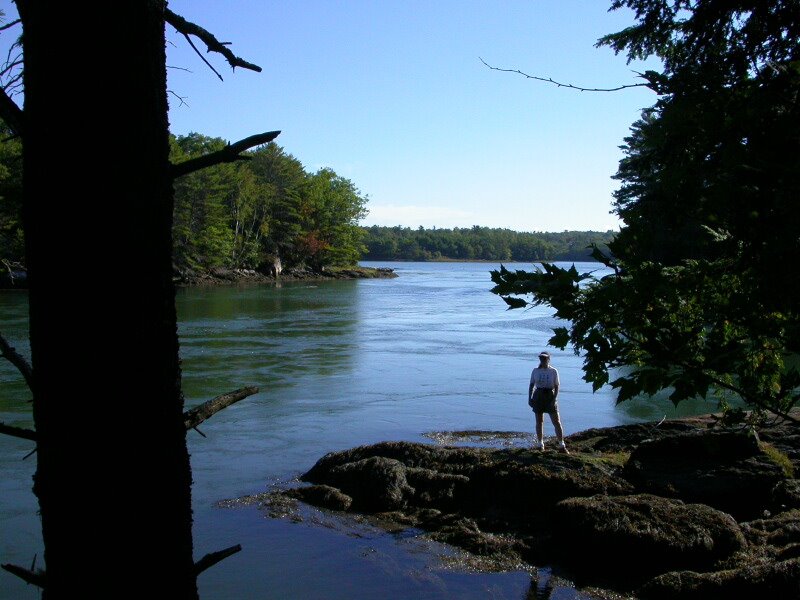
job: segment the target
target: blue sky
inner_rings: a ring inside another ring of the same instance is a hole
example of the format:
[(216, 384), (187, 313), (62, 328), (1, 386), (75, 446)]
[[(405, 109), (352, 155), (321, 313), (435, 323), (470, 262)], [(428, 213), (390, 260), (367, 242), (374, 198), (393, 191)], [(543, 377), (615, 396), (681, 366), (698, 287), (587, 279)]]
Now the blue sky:
[(277, 142), (312, 171), (325, 166), (348, 178), (369, 198), (367, 224), (442, 227), (497, 226), (523, 231), (602, 230), (619, 228), (618, 219), (609, 213), (616, 182), (611, 179), (621, 156), (619, 147), (642, 108), (655, 103), (655, 95), (644, 87), (613, 93), (581, 93), (490, 70), (479, 61), (590, 87), (636, 82), (635, 70), (644, 70), (606, 48), (594, 49), (596, 39), (633, 23), (630, 11), (606, 12), (611, 0), (282, 0), (172, 0), (169, 8), (213, 32), (221, 41), (231, 41), (233, 52), (263, 67), (262, 73), (230, 69), (219, 55), (206, 55), (226, 80), (221, 83), (171, 27), (167, 26), (169, 71), (169, 89), (186, 100), (184, 107), (172, 96), (170, 118), (173, 134), (197, 132), (234, 141), (259, 131), (282, 130)]

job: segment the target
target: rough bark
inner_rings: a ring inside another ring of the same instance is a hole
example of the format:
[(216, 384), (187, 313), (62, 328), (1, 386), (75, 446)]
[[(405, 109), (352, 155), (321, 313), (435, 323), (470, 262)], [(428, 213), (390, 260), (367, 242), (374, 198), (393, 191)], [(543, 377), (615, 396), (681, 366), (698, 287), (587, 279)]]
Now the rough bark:
[(184, 425), (187, 430), (195, 428), (209, 418), (221, 410), (253, 394), (258, 393), (259, 388), (255, 387), (245, 387), (216, 397), (200, 405), (189, 410), (184, 413)]
[[(30, 337), (35, 378), (33, 411), (38, 440), (38, 463), (34, 489), (40, 504), (46, 566), (45, 598), (134, 596), (149, 597), (156, 589), (169, 598), (197, 598), (191, 536), (190, 464), (185, 439), (171, 262), (172, 187), (169, 161), (163, 1), (115, 3), (113, 20), (97, 26), (98, 4), (18, 2), (25, 33), (24, 221), (30, 289)], [(92, 276), (74, 272), (76, 262), (91, 256)], [(138, 284), (132, 287), (119, 272), (138, 272)], [(114, 220), (112, 225), (95, 227), (96, 217)], [(60, 150), (67, 139), (71, 150)]]

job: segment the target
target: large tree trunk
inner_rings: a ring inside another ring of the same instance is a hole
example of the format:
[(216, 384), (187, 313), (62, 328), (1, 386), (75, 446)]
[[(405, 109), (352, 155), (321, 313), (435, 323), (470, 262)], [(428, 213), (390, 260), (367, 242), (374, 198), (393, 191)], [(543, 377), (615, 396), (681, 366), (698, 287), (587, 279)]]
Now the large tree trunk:
[(190, 467), (185, 438), (171, 263), (172, 188), (168, 170), (168, 133), (163, 2), (153, 0), (110, 4), (23, 1), (17, 2), (23, 18), (25, 57), (24, 219), (30, 280), (30, 334), (34, 375), (34, 419), (39, 438), (35, 489), (40, 505), (45, 549), (47, 598), (142, 597), (196, 598), (191, 531)]

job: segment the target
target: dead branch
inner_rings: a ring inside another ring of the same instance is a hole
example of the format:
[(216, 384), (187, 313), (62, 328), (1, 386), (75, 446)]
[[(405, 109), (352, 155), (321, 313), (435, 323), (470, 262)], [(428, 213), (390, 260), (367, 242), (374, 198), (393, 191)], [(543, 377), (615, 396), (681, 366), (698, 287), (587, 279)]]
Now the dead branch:
[(217, 76), (221, 81), (224, 81), (223, 77), (200, 52), (195, 45), (189, 35), (184, 33), (183, 35), (191, 47), (195, 52), (201, 59)]
[(234, 403), (259, 392), (259, 387), (245, 387), (229, 393), (218, 396), (196, 407), (184, 412), (184, 423), (186, 430), (194, 428), (218, 412)]
[[(228, 43), (224, 43), (217, 40), (215, 36), (203, 28), (166, 9), (165, 14), (165, 20), (187, 39), (192, 47), (197, 51), (194, 45), (189, 38), (190, 35), (197, 37), (206, 44), (208, 52), (216, 52), (221, 54), (225, 57), (232, 68), (240, 67), (258, 72), (262, 72), (262, 68), (241, 58), (234, 55), (232, 51), (227, 47)], [(216, 73), (218, 77), (222, 78), (205, 59), (198, 53), (207, 65)]]
[(2, 568), (23, 580), (27, 583), (35, 585), (41, 588), (45, 588), (45, 572), (41, 570), (35, 571), (11, 564), (2, 564)]
[(562, 87), (577, 90), (583, 92), (613, 92), (625, 89), (639, 87), (648, 87), (648, 83), (627, 84), (612, 88), (589, 88), (558, 82), (550, 78), (542, 77), (531, 75), (516, 69), (501, 68), (492, 66), (487, 63), (479, 56), (479, 60), (487, 67), (492, 70), (514, 73), (524, 76), (526, 78), (552, 84), (558, 87)]
[(0, 422), (0, 434), (3, 434), (33, 441), (38, 441), (38, 434), (32, 430), (6, 425), (2, 422)]
[(11, 362), (20, 372), (23, 376), (28, 386), (32, 390), (33, 388), (33, 372), (32, 368), (25, 358), (18, 353), (0, 333), (0, 356), (2, 356)]
[(4, 31), (22, 22), (20, 18), (17, 19), (6, 24), (2, 26), (0, 26), (0, 32)]
[(196, 576), (198, 575), (226, 558), (242, 550), (241, 545), (237, 544), (237, 545), (218, 551), (206, 554), (205, 556), (195, 563), (194, 567)]
[(179, 95), (173, 91), (168, 89), (167, 92), (172, 95), (178, 99), (180, 103), (178, 107), (183, 106), (189, 107), (188, 103), (185, 102), (185, 97)]
[(239, 156), (242, 152), (256, 146), (267, 143), (275, 139), (280, 133), (280, 131), (273, 131), (254, 135), (234, 143), (227, 146), (222, 150), (204, 155), (187, 161), (171, 165), (171, 174), (173, 179), (177, 178), (192, 172), (222, 163), (234, 162), (240, 160), (245, 160), (249, 157)]

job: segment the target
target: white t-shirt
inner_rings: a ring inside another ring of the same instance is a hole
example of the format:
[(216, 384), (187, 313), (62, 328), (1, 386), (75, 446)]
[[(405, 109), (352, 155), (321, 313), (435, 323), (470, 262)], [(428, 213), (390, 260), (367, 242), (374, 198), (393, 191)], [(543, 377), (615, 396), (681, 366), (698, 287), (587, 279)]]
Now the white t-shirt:
[(548, 388), (553, 389), (559, 386), (559, 378), (557, 369), (552, 367), (542, 368), (537, 367), (532, 370), (530, 382), (535, 385), (536, 388)]

